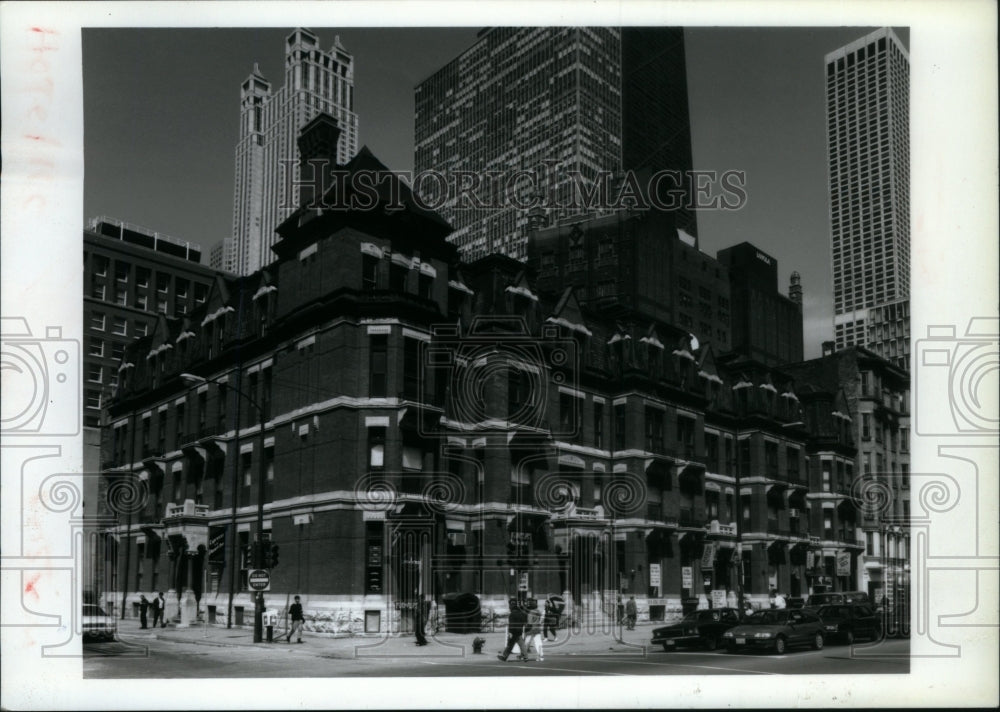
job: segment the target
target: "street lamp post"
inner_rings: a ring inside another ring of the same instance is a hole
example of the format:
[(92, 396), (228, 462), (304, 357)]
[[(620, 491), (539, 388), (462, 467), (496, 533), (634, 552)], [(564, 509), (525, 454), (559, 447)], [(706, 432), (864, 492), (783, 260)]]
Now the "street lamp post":
[(735, 443), (736, 456), (733, 461), (734, 467), (736, 518), (736, 554), (737, 558), (736, 571), (737, 604), (740, 616), (744, 614), (743, 563), (742, 538), (742, 526), (743, 508), (741, 490), (741, 480), (738, 432)]
[[(264, 443), (265, 413), (255, 399), (238, 388), (232, 388), (238, 395), (246, 399), (258, 414), (258, 472), (257, 525), (254, 550), (254, 568), (263, 568), (263, 520), (266, 472), (266, 464), (264, 454)], [(254, 627), (253, 642), (258, 643), (263, 641), (263, 620), (264, 600), (262, 591), (256, 591), (255, 596)], [(218, 385), (220, 381), (182, 372), (181, 379), (190, 383), (214, 383)], [(238, 418), (235, 425), (235, 457), (239, 458), (238, 446), (240, 424)], [(236, 509), (236, 482), (234, 482), (233, 497), (233, 519), (235, 525)], [(233, 586), (230, 586), (230, 602), (232, 597)], [(231, 563), (235, 570), (235, 556)], [(232, 534), (235, 540), (235, 529)]]

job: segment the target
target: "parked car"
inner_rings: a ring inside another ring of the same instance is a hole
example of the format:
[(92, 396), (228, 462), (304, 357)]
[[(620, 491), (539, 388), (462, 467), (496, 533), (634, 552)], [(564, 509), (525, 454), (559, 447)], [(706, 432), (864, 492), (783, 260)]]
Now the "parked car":
[(82, 634), (85, 641), (93, 639), (106, 640), (114, 640), (116, 635), (116, 621), (114, 617), (110, 616), (99, 606), (95, 604), (82, 604)]
[(859, 604), (838, 604), (823, 606), (816, 610), (824, 625), (825, 634), (829, 638), (837, 638), (851, 645), (858, 636), (873, 640), (878, 640), (881, 636), (881, 620), (870, 604), (863, 603)]
[(800, 596), (794, 597), (786, 597), (786, 608), (794, 609), (803, 608), (805, 605), (805, 598)]
[(862, 591), (850, 591), (848, 592), (833, 592), (814, 594), (810, 595), (805, 604), (806, 607), (815, 608), (825, 605), (847, 603), (870, 603), (870, 599), (867, 593)]
[(824, 629), (823, 622), (815, 612), (805, 609), (786, 609), (760, 610), (747, 617), (741, 624), (724, 632), (722, 638), (729, 652), (734, 652), (747, 649), (769, 649), (778, 654), (783, 654), (790, 645), (810, 645), (817, 650), (822, 649), (824, 644)]
[(721, 643), (723, 633), (740, 622), (741, 618), (738, 610), (734, 608), (717, 608), (706, 610), (697, 610), (686, 615), (678, 623), (652, 630), (652, 645), (660, 645), (668, 652), (679, 647), (699, 646), (712, 651)]

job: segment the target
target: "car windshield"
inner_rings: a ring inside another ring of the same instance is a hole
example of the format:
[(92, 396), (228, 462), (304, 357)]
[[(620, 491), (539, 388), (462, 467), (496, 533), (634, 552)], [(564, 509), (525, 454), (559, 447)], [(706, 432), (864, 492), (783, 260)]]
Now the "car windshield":
[(784, 610), (762, 610), (754, 613), (747, 618), (744, 622), (749, 625), (768, 625), (783, 624), (787, 622), (788, 616), (788, 612)]
[(816, 606), (838, 602), (842, 599), (839, 594), (820, 594), (809, 597), (810, 604)]
[(83, 614), (90, 616), (105, 616), (107, 615), (103, 609), (99, 606), (91, 604), (83, 604)]
[(850, 617), (850, 612), (846, 606), (830, 605), (832, 606), (824, 606), (818, 610), (818, 614), (821, 618), (836, 617), (846, 618)]
[(700, 612), (695, 611), (685, 615), (682, 620), (684, 622), (696, 622), (699, 620)]

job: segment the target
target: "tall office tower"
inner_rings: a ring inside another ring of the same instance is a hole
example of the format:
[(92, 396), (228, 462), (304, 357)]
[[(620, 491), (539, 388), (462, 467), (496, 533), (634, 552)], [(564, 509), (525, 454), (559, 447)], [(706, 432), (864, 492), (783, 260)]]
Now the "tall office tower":
[[(622, 65), (622, 161), (624, 170), (648, 169), (654, 172), (663, 169), (690, 171), (693, 165), (683, 27), (628, 27), (622, 29), (621, 59)], [(674, 211), (675, 227), (697, 238), (696, 214), (687, 204)], [(689, 175), (684, 172), (680, 186), (689, 201), (692, 194)], [(660, 184), (661, 194), (670, 187), (668, 180)], [(666, 195), (661, 195), (662, 200), (667, 201)]]
[[(909, 297), (910, 236), (909, 215), (909, 54), (890, 28), (882, 28), (825, 56), (826, 73), (834, 302), (835, 345), (839, 350), (854, 345), (867, 346), (890, 360), (908, 360), (909, 347), (902, 330), (867, 330), (873, 309), (889, 303), (896, 303)], [(883, 345), (872, 341), (868, 335), (887, 340)]]
[[(602, 171), (618, 174), (624, 170), (677, 169), (682, 177), (692, 168), (682, 28), (549, 27), (484, 29), (474, 45), (415, 87), (415, 171), (438, 171), (448, 176), (453, 190), (439, 212), (456, 228), (450, 239), (469, 260), (494, 252), (525, 260), (529, 227), (528, 200), (540, 198), (550, 224), (569, 214), (607, 212), (598, 206), (568, 206), (580, 183), (589, 191)], [(696, 231), (690, 210), (676, 214), (677, 225), (693, 236)], [(454, 188), (475, 183), (480, 203), (475, 205)], [(460, 182), (456, 171), (470, 171), (477, 175)], [(609, 200), (614, 201), (617, 178), (611, 181)], [(499, 196), (498, 185), (508, 188), (507, 197)], [(531, 178), (516, 175), (519, 170), (533, 172)], [(674, 186), (664, 179), (663, 188)], [(415, 185), (422, 192), (428, 185)]]
[(337, 119), (341, 132), (337, 158), (339, 163), (346, 163), (358, 150), (358, 120), (354, 109), (353, 57), (343, 48), (337, 36), (330, 51), (323, 51), (315, 34), (299, 27), (286, 38), (284, 86), (275, 91), (256, 65), (241, 87), (240, 131), (236, 151), (232, 239), (221, 248), (222, 254), (213, 257), (221, 269), (229, 269), (239, 274), (249, 274), (274, 260), (270, 249), (277, 237), (275, 228), (292, 212), (297, 201), (290, 183), (299, 179), (296, 138), (300, 129), (319, 113), (325, 112)]
[(209, 252), (208, 263), (210, 268), (217, 271), (235, 272), (235, 266), (232, 261), (235, 256), (235, 251), (232, 247), (233, 243), (233, 238), (225, 238), (212, 246)]

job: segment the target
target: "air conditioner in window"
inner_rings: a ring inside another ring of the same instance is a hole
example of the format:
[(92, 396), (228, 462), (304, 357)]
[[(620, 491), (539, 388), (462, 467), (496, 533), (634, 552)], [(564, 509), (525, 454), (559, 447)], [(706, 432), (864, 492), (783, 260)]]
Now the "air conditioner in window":
[(799, 510), (795, 508), (791, 508), (787, 511), (789, 511), (789, 517), (792, 518), (798, 518), (799, 516)]
[(464, 532), (449, 532), (448, 535), (449, 544), (452, 546), (465, 546), (467, 539), (467, 534)]

